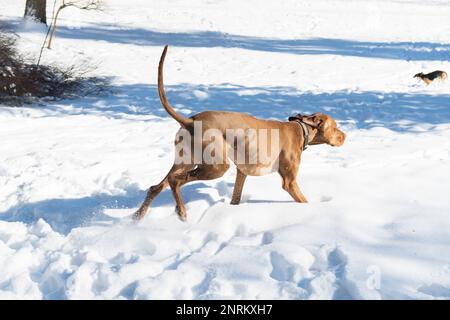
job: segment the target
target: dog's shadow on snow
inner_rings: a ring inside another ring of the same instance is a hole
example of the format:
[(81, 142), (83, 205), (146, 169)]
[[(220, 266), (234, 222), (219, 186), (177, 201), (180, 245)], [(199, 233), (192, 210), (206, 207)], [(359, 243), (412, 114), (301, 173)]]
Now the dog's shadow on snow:
[[(86, 197), (63, 199), (49, 199), (30, 203), (20, 204), (11, 208), (4, 212), (0, 212), (0, 220), (12, 222), (16, 221), (30, 224), (42, 219), (46, 221), (55, 231), (67, 235), (72, 229), (89, 225), (102, 224), (106, 225), (126, 218), (116, 218), (104, 213), (104, 209), (131, 209), (138, 208), (146, 196), (147, 190), (141, 190), (135, 187), (132, 187), (125, 190), (124, 194), (118, 195), (99, 194)], [(185, 203), (198, 200), (203, 200), (212, 205), (217, 202), (207, 193), (201, 191), (205, 188), (210, 188), (210, 186), (200, 182), (185, 185), (182, 189), (182, 193)], [(166, 189), (154, 200), (148, 213), (151, 214), (152, 208), (164, 206), (168, 206), (175, 209), (175, 204), (170, 189)]]

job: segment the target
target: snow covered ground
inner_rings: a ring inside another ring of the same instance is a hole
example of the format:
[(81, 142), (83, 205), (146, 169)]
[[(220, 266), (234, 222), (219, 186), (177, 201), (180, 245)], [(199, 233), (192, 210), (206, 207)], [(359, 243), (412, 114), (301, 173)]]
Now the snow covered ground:
[[(111, 78), (115, 91), (110, 95), (15, 108), (0, 107), (0, 298), (61, 299), (215, 299), (219, 298), (346, 299), (450, 299), (450, 83), (435, 83), (427, 87), (411, 78), (417, 71), (450, 70), (450, 6), (447, 1), (315, 1), (201, 0), (189, 1), (107, 0), (105, 12), (82, 12), (70, 8), (63, 11), (53, 50), (44, 52), (44, 62), (66, 65), (84, 60), (99, 66), (94, 74)], [(244, 188), (243, 200), (240, 206), (229, 205), (234, 179), (234, 169), (218, 180), (193, 183), (182, 188), (188, 214), (188, 223), (177, 220), (170, 190), (163, 191), (141, 224), (133, 224), (129, 217), (143, 199), (149, 186), (159, 182), (173, 163), (173, 138), (179, 125), (162, 110), (155, 88), (157, 63), (164, 44), (170, 44), (165, 70), (168, 96), (179, 112), (189, 114), (210, 109), (248, 112), (259, 117), (281, 119), (298, 112), (324, 112), (334, 117), (348, 136), (342, 148), (324, 146), (310, 147), (303, 155), (298, 181), (310, 204), (297, 204), (282, 190), (279, 176), (249, 177)], [(16, 1), (0, 0), (0, 19), (13, 26), (20, 37), (19, 48), (30, 57), (36, 57), (46, 31), (32, 23), (20, 21), (24, 5)]]

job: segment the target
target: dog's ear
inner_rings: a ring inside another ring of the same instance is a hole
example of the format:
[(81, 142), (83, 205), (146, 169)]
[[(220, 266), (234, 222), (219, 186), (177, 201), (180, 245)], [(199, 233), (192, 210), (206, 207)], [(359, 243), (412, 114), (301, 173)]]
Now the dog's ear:
[(316, 113), (309, 116), (302, 116), (302, 120), (304, 123), (309, 125), (313, 127), (314, 128), (321, 128), (321, 125), (322, 127), (324, 121), (323, 120), (318, 113)]

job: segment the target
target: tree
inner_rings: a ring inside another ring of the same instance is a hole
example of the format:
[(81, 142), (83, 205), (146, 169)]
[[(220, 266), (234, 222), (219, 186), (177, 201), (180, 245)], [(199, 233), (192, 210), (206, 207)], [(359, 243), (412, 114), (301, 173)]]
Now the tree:
[(46, 24), (46, 0), (27, 0), (26, 3), (24, 17), (32, 17), (38, 21), (42, 23)]

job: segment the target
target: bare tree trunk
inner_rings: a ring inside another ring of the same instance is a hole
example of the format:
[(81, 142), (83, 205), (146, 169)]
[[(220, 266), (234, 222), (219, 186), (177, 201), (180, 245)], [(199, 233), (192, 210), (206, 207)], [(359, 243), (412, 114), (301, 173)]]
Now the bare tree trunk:
[(38, 21), (42, 23), (46, 24), (46, 0), (26, 0), (26, 3), (24, 17), (28, 16), (33, 17)]
[(54, 17), (53, 16), (53, 20), (51, 23), (51, 31), (49, 39), (47, 48), (49, 49), (51, 48), (52, 40), (54, 37), (57, 25), (57, 21), (59, 14), (63, 8), (64, 9), (67, 6), (63, 3), (58, 9)]

